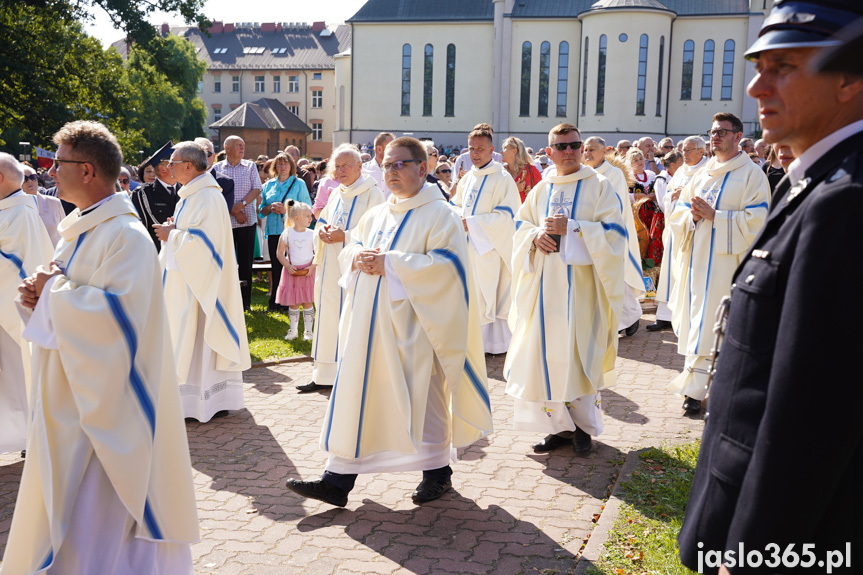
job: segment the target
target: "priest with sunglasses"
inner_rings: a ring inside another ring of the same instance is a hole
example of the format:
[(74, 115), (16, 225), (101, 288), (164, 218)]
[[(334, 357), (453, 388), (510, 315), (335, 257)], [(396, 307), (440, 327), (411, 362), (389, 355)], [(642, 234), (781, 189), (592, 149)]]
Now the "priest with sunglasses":
[(617, 195), (610, 182), (589, 166), (582, 164), (582, 138), (575, 125), (563, 123), (549, 131), (549, 146), (545, 151), (556, 167), (529, 195), (517, 214), (512, 264), (513, 272), (513, 305), (509, 317), (513, 338), (504, 368), (507, 383), (506, 392), (514, 398), (514, 428), (521, 431), (545, 432), (548, 436), (532, 446), (535, 452), (542, 453), (570, 444), (577, 455), (591, 451), (591, 437), (602, 433), (600, 390), (614, 383), (619, 319), (623, 305), (625, 260), (628, 252), (626, 233)]

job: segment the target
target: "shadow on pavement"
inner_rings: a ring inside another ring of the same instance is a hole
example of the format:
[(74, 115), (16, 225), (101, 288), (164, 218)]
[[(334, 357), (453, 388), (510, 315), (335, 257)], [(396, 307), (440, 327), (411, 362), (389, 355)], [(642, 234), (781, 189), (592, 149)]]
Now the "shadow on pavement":
[[(286, 387), (279, 382), (289, 383), (295, 381), (291, 377), (268, 367), (256, 368), (244, 372), (244, 381), (251, 383), (255, 390), (266, 395), (274, 395), (282, 391)], [(297, 381), (296, 383), (305, 383)]]
[(18, 490), (25, 461), (21, 460), (7, 465), (0, 465), (0, 558), (2, 558), (9, 535), (9, 529), (17, 497)]
[(323, 527), (344, 526), (347, 535), (411, 572), (424, 573), (442, 569), (448, 572), (469, 573), (519, 572), (528, 573), (570, 573), (577, 561), (574, 555), (532, 523), (518, 519), (496, 504), (485, 509), (454, 491), (436, 501), (407, 510), (394, 510), (367, 499), (355, 510), (333, 509), (304, 518), (297, 527), (300, 532), (307, 533)]
[(650, 419), (644, 415), (637, 412), (640, 406), (626, 397), (615, 392), (611, 389), (603, 389), (601, 393), (602, 401), (603, 413), (608, 416), (626, 423), (638, 425), (645, 425)]
[[(216, 491), (228, 491), (242, 495), (250, 500), (249, 505), (259, 513), (276, 521), (296, 520), (308, 514), (301, 505), (285, 499), (284, 478), (290, 474), (296, 474), (295, 466), (267, 426), (257, 424), (250, 412), (244, 409), (218, 420), (216, 426), (212, 422), (201, 424), (196, 422), (187, 424), (187, 432), (193, 469), (211, 478), (211, 488)], [(199, 509), (203, 508), (199, 500)]]
[[(641, 329), (632, 337), (620, 337), (618, 347), (618, 357), (635, 361), (659, 366), (681, 372), (685, 359), (677, 353), (677, 338), (672, 331), (649, 332)], [(656, 353), (661, 349), (663, 353)]]
[(603, 443), (594, 438), (592, 451), (586, 456), (581, 456), (574, 454), (571, 448), (567, 445), (545, 454), (529, 454), (528, 457), (544, 465), (543, 473), (554, 479), (569, 485), (599, 500), (609, 497), (612, 487), (612, 480), (625, 459), (626, 453), (618, 449)]

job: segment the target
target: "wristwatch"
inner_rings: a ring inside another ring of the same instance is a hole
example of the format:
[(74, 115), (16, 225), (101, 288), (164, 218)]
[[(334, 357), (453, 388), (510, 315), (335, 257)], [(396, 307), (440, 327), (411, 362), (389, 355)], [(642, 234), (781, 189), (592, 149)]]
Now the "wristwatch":
[(248, 206), (247, 205), (247, 203), (244, 198), (243, 200), (241, 200), (244, 207)]

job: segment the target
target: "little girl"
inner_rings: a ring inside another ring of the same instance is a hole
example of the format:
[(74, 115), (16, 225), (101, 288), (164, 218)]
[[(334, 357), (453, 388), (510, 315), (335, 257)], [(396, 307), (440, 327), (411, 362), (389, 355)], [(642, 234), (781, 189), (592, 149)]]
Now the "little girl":
[(312, 263), (314, 256), (314, 232), (308, 228), (312, 219), (312, 207), (305, 203), (289, 200), (285, 217), (285, 228), (279, 238), (277, 256), (283, 267), (276, 297), (276, 303), (289, 306), (289, 314), (290, 326), (285, 339), (292, 340), (298, 337), (300, 307), (303, 307), (304, 330), (303, 339), (310, 342), (313, 336), (314, 314), (313, 304), (314, 296), (314, 267)]

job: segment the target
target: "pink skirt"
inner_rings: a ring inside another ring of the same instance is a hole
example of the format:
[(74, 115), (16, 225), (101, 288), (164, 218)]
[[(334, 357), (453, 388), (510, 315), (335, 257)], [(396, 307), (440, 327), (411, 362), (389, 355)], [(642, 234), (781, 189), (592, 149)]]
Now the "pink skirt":
[[(282, 305), (293, 306), (314, 301), (314, 292), (315, 270), (304, 276), (294, 276), (289, 274), (287, 268), (283, 268), (276, 296), (276, 303)], [(311, 261), (308, 265), (296, 266), (299, 270), (307, 268), (311, 265)]]

